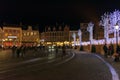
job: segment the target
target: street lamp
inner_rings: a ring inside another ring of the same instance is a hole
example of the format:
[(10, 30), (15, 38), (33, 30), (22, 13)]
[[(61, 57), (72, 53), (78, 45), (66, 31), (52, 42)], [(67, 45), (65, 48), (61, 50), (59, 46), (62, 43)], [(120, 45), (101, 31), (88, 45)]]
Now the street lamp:
[(116, 49), (118, 45), (118, 32), (119, 26), (117, 25), (115, 25), (116, 33)]

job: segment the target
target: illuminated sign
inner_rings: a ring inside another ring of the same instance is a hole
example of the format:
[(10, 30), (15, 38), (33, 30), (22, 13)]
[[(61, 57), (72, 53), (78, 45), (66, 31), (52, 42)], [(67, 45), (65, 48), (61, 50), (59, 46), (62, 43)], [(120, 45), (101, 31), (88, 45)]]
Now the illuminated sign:
[(8, 38), (17, 38), (17, 36), (8, 36)]

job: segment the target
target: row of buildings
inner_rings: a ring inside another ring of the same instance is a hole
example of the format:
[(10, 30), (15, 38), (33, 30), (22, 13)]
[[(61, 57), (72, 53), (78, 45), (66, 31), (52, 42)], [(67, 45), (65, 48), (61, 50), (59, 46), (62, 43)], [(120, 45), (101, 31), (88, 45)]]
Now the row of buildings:
[[(32, 26), (28, 26), (27, 30), (22, 29), (22, 26), (18, 25), (20, 26), (13, 25), (15, 26), (11, 25), (13, 26), (7, 25), (3, 25), (0, 29), (0, 45), (5, 47), (13, 46), (14, 45), (19, 46), (23, 45), (30, 46), (42, 45), (47, 46), (45, 45), (61, 46), (65, 45), (70, 46), (72, 46), (73, 42), (73, 38), (72, 36), (74, 32), (76, 35), (76, 45), (79, 45), (79, 43), (78, 30), (70, 30), (70, 26), (67, 25), (63, 26), (59, 26), (55, 27), (57, 26), (51, 28), (50, 26), (46, 27), (44, 32), (40, 33), (39, 30), (34, 30), (33, 31)], [(89, 32), (87, 32), (87, 23), (82, 23), (80, 24), (80, 28), (82, 31), (82, 41), (89, 41)], [(97, 36), (94, 28), (94, 31), (95, 35), (94, 35), (95, 37), (94, 38), (98, 39), (103, 38), (103, 29), (100, 28), (99, 33), (97, 31)]]
[(5, 25), (1, 27), (0, 30), (0, 46), (5, 47), (10, 47), (14, 45), (19, 46), (23, 45), (30, 46), (37, 45), (39, 42), (40, 37), (39, 36), (39, 30), (32, 30), (32, 26), (28, 26), (28, 29), (26, 30), (22, 30), (22, 27), (21, 26), (13, 25)]
[[(76, 45), (80, 45), (79, 42), (78, 30), (70, 30), (70, 26), (66, 25), (63, 27), (63, 28), (62, 30), (62, 26), (58, 26), (56, 30), (56, 27), (52, 27), (51, 29), (51, 27), (47, 27), (47, 29), (45, 29), (45, 32), (41, 33), (41, 38), (40, 36), (41, 42), (42, 44), (47, 45), (55, 45), (60, 46), (64, 45), (73, 46), (74, 45), (74, 41), (72, 35), (73, 37), (73, 33), (77, 34), (76, 35)], [(89, 32), (87, 31), (88, 23), (80, 23), (80, 25), (79, 29), (81, 29), (82, 33), (82, 40), (83, 42), (88, 41), (89, 41)], [(104, 31), (102, 27), (100, 26), (96, 26), (98, 27), (94, 26), (93, 32), (94, 36), (93, 34), (94, 37), (92, 38), (97, 39), (103, 39), (104, 37)]]

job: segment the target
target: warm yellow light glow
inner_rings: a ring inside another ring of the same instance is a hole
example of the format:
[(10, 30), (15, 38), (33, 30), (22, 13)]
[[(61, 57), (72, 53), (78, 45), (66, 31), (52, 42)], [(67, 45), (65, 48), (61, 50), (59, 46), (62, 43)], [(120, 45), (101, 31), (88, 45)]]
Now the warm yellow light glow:
[(29, 36), (29, 32), (27, 32), (27, 36)]
[(9, 41), (12, 41), (12, 39), (9, 39)]
[(6, 37), (5, 41), (9, 40), (7, 39)]
[(47, 42), (47, 44), (53, 44), (51, 42)]
[(34, 35), (36, 35), (36, 32), (34, 32)]
[(36, 41), (40, 40), (38, 39), (37, 37)]
[(8, 36), (8, 33), (5, 33), (5, 36)]
[(3, 38), (2, 41), (5, 41)]
[(33, 32), (31, 32), (31, 37), (33, 34)]
[(24, 36), (26, 36), (26, 33), (24, 33)]

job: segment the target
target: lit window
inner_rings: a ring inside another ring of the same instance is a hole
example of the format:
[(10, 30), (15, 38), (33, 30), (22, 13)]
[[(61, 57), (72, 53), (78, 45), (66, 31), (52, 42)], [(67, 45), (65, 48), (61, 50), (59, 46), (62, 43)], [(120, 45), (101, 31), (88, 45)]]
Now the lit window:
[(29, 32), (27, 32), (27, 36), (29, 36)]
[(26, 33), (24, 33), (24, 36), (26, 36)]
[(8, 36), (8, 33), (5, 33), (5, 36)]
[(34, 35), (36, 35), (36, 32), (34, 32)]
[(31, 35), (33, 35), (33, 32), (31, 32)]

